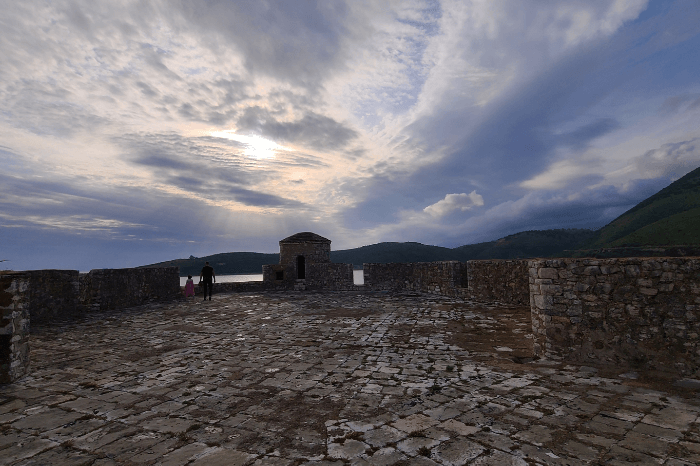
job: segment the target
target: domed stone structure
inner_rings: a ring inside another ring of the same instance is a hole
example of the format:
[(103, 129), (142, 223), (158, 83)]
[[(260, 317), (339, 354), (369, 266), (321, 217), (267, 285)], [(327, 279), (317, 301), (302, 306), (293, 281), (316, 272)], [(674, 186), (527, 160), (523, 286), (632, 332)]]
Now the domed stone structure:
[(301, 232), (288, 237), (279, 241), (280, 249), (280, 264), (287, 270), (293, 270), (296, 279), (305, 279), (307, 267), (312, 264), (325, 263), (331, 263), (330, 250), (331, 240), (311, 232)]
[(300, 290), (332, 287), (345, 289), (353, 287), (352, 264), (332, 264), (330, 255), (331, 240), (311, 232), (300, 232), (279, 241), (280, 249), (280, 263), (275, 265), (267, 265), (263, 267), (263, 280), (268, 287)]

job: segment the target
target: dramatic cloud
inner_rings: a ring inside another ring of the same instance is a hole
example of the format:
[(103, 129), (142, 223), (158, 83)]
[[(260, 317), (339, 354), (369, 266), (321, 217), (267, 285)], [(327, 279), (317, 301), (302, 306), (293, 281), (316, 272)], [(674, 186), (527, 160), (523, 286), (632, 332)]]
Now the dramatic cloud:
[(476, 206), (483, 206), (484, 204), (483, 197), (474, 191), (468, 194), (464, 193), (458, 194), (447, 194), (444, 199), (423, 209), (427, 213), (434, 217), (442, 217), (452, 212), (459, 211), (463, 212), (471, 209)]
[(525, 229), (599, 227), (700, 164), (700, 27), (700, 11), (695, 0), (575, 0), (564, 2), (530, 0), (234, 1), (0, 1), (0, 236), (3, 265), (14, 268), (79, 268), (133, 266), (161, 260), (235, 250), (276, 252), (279, 239), (299, 231), (314, 231), (332, 239), (336, 250), (382, 241), (413, 241), (452, 246), (493, 239)]

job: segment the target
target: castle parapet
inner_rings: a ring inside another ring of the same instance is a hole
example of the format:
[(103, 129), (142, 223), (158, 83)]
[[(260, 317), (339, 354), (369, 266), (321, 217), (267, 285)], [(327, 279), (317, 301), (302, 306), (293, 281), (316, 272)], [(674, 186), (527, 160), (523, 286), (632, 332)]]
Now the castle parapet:
[(30, 318), (28, 306), (28, 294), (30, 278), (29, 273), (17, 272), (0, 272), (0, 383), (11, 383), (25, 375), (29, 369), (29, 330)]

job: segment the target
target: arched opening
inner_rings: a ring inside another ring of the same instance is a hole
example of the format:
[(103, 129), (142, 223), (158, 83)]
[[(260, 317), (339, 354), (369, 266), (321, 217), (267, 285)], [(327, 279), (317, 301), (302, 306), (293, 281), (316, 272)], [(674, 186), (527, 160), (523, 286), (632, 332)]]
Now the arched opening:
[(305, 257), (303, 256), (298, 256), (297, 259), (297, 278), (300, 279), (305, 279)]

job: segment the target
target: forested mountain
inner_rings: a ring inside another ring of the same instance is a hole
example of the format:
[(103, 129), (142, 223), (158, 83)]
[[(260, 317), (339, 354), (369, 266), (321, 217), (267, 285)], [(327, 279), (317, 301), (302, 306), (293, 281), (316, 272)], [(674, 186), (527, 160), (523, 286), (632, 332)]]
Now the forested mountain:
[(598, 257), (639, 255), (647, 256), (668, 255), (700, 255), (700, 167), (689, 173), (621, 215), (610, 223), (596, 232), (594, 236), (583, 244), (574, 255), (581, 256), (592, 255)]
[[(583, 241), (590, 238), (593, 233), (589, 230), (546, 230), (522, 232), (494, 241), (452, 248), (426, 245), (414, 242), (387, 242), (350, 249), (331, 252), (331, 261), (337, 263), (351, 263), (356, 268), (362, 268), (362, 263), (419, 262), (425, 262), (454, 260), (463, 261), (475, 259), (507, 259), (533, 257), (547, 257), (561, 255), (565, 249), (571, 249)], [(279, 263), (279, 254), (268, 254), (244, 252), (230, 252), (198, 258), (180, 259), (153, 264), (146, 267), (179, 266), (182, 277), (188, 274), (198, 275), (205, 261), (209, 261), (219, 275), (230, 274), (258, 274), (262, 272), (262, 265)]]
[[(422, 262), (453, 260), (463, 261), (479, 259), (509, 259), (543, 257), (616, 257), (625, 256), (700, 255), (700, 169), (699, 167), (623, 214), (606, 226), (596, 231), (581, 229), (559, 229), (521, 232), (493, 241), (448, 248), (412, 242), (385, 242), (352, 249), (331, 252), (331, 261), (338, 263), (351, 263), (357, 268), (361, 268), (363, 263)], [(261, 273), (263, 264), (275, 264), (279, 262), (279, 254), (268, 254), (245, 252), (234, 252), (211, 255), (206, 257), (174, 260), (150, 265), (146, 267), (169, 266), (179, 266), (181, 275), (198, 275), (205, 261), (209, 261), (220, 275), (233, 274)]]

